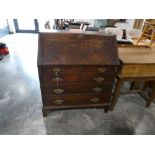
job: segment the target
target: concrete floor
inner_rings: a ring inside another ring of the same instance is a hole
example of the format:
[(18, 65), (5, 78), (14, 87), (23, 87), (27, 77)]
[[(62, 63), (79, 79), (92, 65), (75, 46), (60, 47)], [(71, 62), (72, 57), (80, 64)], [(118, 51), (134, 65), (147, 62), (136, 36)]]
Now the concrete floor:
[[(0, 39), (0, 41), (6, 42), (9, 47), (10, 54), (4, 57), (4, 58), (0, 63), (0, 134), (45, 134), (83, 134), (81, 135), (89, 134), (93, 135), (104, 134), (120, 135), (125, 134), (129, 135), (136, 134), (155, 134), (155, 106), (153, 103), (149, 109), (144, 107), (145, 101), (137, 94), (124, 95), (119, 98), (118, 103), (114, 111), (106, 114), (104, 112), (102, 109), (86, 109), (66, 110), (51, 112), (47, 117), (43, 118), (41, 109), (42, 105), (39, 83), (37, 68), (37, 42), (38, 34), (15, 34), (13, 35), (8, 35)], [(128, 86), (127, 82), (122, 89), (125, 90)]]

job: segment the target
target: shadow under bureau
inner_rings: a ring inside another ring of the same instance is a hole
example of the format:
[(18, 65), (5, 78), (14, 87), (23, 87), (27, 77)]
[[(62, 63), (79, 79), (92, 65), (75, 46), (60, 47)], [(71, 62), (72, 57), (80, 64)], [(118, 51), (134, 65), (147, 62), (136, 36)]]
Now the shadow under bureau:
[(39, 33), (38, 48), (38, 68), (43, 105), (43, 116), (46, 116), (49, 110), (76, 108), (104, 108), (105, 112), (108, 112), (110, 105), (113, 87), (118, 68), (119, 63), (117, 46), (116, 39), (114, 35), (107, 35), (103, 33), (94, 32), (74, 33), (67, 32), (61, 31), (56, 32), (46, 33)]

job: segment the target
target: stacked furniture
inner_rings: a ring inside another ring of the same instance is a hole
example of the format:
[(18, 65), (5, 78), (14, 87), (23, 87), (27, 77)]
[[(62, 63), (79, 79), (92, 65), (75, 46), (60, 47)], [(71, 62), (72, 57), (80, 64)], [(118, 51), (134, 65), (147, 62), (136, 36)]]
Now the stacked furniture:
[(105, 112), (108, 112), (111, 103), (112, 91), (119, 64), (118, 54), (116, 41), (116, 37), (113, 35), (107, 35), (103, 33), (94, 32), (74, 33), (67, 32), (61, 31), (62, 32), (42, 33), (39, 34), (38, 57), (38, 67), (40, 83), (43, 105), (43, 116), (46, 116), (49, 110), (63, 109), (74, 108), (104, 108)]

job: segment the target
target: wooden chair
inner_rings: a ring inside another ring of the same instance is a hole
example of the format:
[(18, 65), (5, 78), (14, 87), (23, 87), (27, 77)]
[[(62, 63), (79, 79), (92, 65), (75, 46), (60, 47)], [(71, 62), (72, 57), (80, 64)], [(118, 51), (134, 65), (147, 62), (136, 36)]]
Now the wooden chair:
[(149, 46), (151, 46), (153, 42), (153, 41), (155, 38), (155, 24), (153, 23), (150, 22), (152, 21), (148, 22), (144, 22), (143, 30), (142, 33), (137, 42), (137, 45), (143, 40), (149, 39), (150, 41)]

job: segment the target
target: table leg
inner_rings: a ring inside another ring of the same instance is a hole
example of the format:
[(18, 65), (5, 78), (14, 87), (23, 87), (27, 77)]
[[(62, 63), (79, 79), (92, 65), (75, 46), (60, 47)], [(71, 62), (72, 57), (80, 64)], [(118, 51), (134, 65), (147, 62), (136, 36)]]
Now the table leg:
[(113, 97), (112, 98), (110, 109), (110, 111), (114, 111), (113, 110), (116, 104), (118, 96), (119, 96), (121, 86), (123, 82), (119, 77), (117, 80), (117, 82), (115, 88)]
[(136, 83), (135, 81), (132, 81), (130, 88), (130, 90), (134, 90), (133, 89)]
[(153, 87), (151, 95), (148, 100), (146, 104), (146, 107), (149, 107), (155, 98), (155, 87)]
[(142, 89), (142, 91), (146, 91), (145, 90), (148, 86), (149, 82), (147, 81), (145, 82), (144, 83)]

